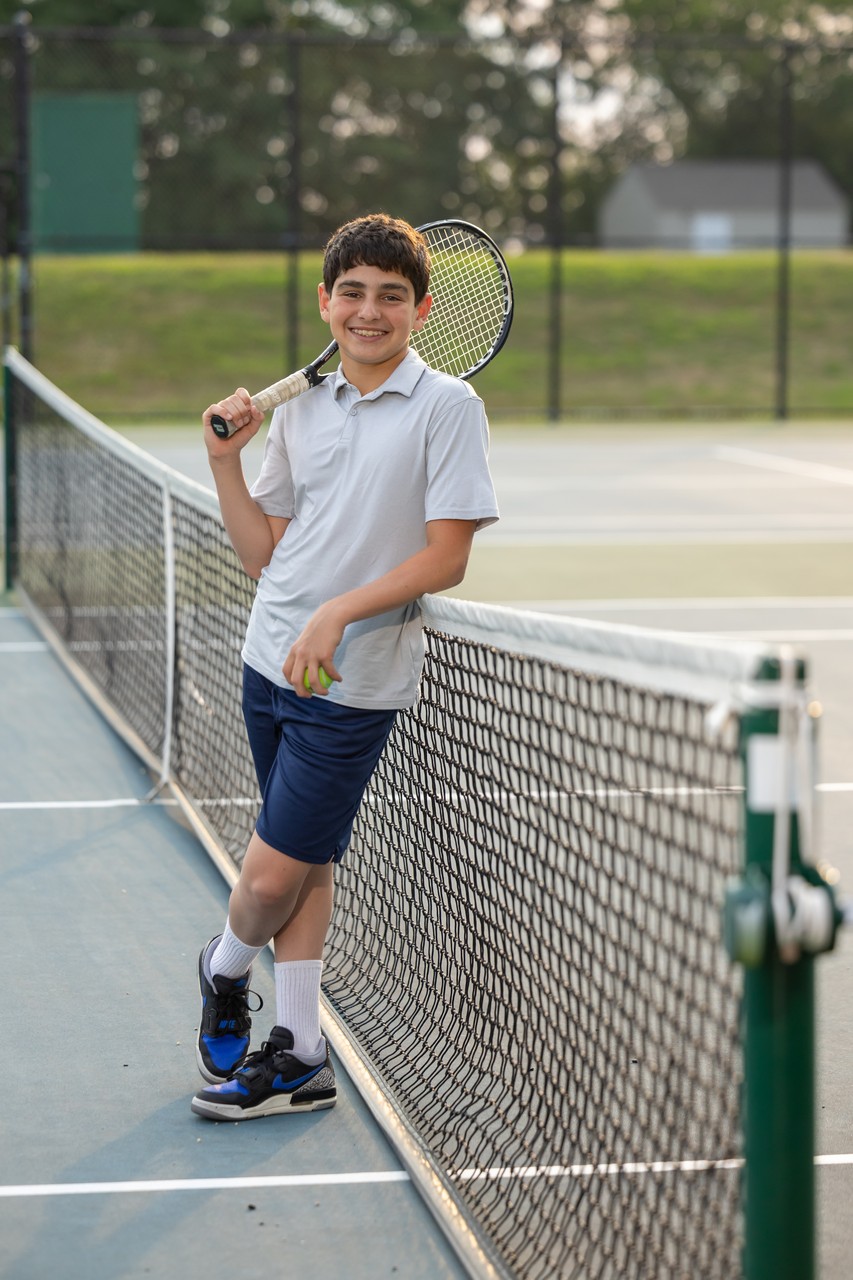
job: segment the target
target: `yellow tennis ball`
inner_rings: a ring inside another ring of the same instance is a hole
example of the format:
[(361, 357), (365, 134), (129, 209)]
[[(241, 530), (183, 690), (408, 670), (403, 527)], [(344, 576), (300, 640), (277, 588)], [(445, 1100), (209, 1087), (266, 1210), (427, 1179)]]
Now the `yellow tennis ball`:
[[(322, 686), (326, 688), (330, 688), (333, 682), (321, 666), (318, 671), (319, 680)], [(306, 689), (311, 689), (308, 670), (306, 670), (303, 683)]]

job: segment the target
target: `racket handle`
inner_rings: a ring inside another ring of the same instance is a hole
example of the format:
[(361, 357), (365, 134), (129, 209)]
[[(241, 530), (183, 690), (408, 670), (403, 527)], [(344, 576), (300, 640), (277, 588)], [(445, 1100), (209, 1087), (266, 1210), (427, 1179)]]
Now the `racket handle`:
[[(315, 370), (304, 370), (292, 374), (251, 396), (253, 405), (263, 412), (294, 399), (316, 385), (320, 380)], [(211, 426), (214, 432), (219, 438), (228, 439), (239, 429), (218, 415), (211, 417)]]

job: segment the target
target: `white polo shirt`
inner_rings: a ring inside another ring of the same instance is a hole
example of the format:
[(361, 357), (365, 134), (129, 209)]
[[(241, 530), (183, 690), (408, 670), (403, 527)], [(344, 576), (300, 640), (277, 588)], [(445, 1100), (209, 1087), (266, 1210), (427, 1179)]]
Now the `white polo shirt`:
[[(498, 520), (497, 503), (488, 467), (488, 426), (482, 401), (468, 384), (430, 369), (412, 349), (381, 387), (363, 397), (338, 369), (318, 387), (275, 411), (269, 429), (261, 472), (250, 493), (266, 514), (291, 520), (259, 582), (242, 655), (245, 662), (278, 685), (288, 687), (281, 668), (292, 645), (317, 607), (331, 598), (377, 579), (426, 546), (426, 522), (442, 519), (476, 520), (479, 529)], [(328, 699), (356, 708), (395, 709), (414, 703), (424, 654), (419, 605), (413, 604), (348, 626), (334, 659), (343, 679), (332, 686)]]

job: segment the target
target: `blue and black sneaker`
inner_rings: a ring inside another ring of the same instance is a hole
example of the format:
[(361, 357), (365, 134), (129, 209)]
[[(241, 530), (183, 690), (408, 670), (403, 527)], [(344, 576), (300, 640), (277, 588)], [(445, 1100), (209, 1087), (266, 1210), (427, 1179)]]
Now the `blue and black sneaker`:
[(325, 1061), (315, 1065), (305, 1064), (293, 1054), (293, 1035), (287, 1028), (274, 1027), (260, 1050), (249, 1055), (241, 1068), (226, 1082), (212, 1085), (197, 1093), (191, 1103), (192, 1111), (209, 1119), (237, 1121), (276, 1114), (308, 1112), (334, 1106), (336, 1101), (335, 1073), (327, 1050)]
[[(199, 958), (199, 985), (201, 997), (201, 1013), (197, 1044), (197, 1063), (204, 1080), (214, 1083), (228, 1079), (242, 1064), (249, 1050), (251, 1023), (250, 1012), (256, 1012), (264, 1005), (261, 996), (249, 990), (251, 968), (243, 977), (231, 979), (218, 975), (209, 980), (205, 970), (205, 959), (220, 941), (218, 935), (203, 948)], [(250, 1011), (249, 995), (254, 995), (259, 1003)]]

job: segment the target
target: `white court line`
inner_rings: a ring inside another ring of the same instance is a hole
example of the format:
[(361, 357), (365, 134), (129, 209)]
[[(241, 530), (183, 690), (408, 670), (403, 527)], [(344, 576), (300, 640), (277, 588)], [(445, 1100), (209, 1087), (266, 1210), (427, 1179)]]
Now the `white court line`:
[[(720, 474), (716, 473), (700, 476), (688, 471), (669, 474), (644, 471), (637, 475), (602, 476), (596, 473), (578, 471), (567, 475), (561, 473), (551, 476), (521, 476), (510, 473), (499, 464), (493, 467), (493, 478), (499, 494), (530, 494), (537, 496), (547, 493), (566, 494), (596, 492), (612, 493), (616, 492), (643, 493), (674, 490), (679, 494), (690, 491), (704, 491), (719, 492), (721, 485)], [(792, 489), (796, 487), (798, 477), (792, 477), (786, 486), (775, 476), (757, 477), (745, 474), (726, 476), (725, 483), (726, 491), (741, 490), (753, 493), (759, 488), (775, 493), (785, 488)]]
[(713, 451), (716, 458), (762, 469), (783, 472), (803, 478), (817, 479), (831, 483), (853, 487), (853, 470), (819, 463), (813, 463), (741, 448), (721, 446)]
[[(736, 786), (681, 786), (677, 787), (637, 788), (604, 787), (581, 789), (549, 789), (542, 791), (492, 793), (488, 798), (499, 803), (514, 798), (546, 802), (565, 797), (575, 797), (600, 799), (637, 796), (662, 798), (713, 795), (739, 794), (743, 788)], [(131, 798), (71, 801), (0, 801), (0, 811), (31, 811), (104, 810), (123, 808), (158, 806), (173, 807), (179, 802), (173, 797), (157, 796), (151, 800)], [(196, 803), (207, 808), (244, 807), (258, 806), (259, 799), (251, 797), (199, 799)], [(816, 784), (815, 790), (822, 792), (853, 792), (853, 783), (839, 782)], [(457, 802), (461, 793), (446, 792), (445, 799)], [(369, 792), (366, 798), (369, 805), (374, 799)], [(397, 796), (400, 801), (407, 799), (402, 792)]]
[[(179, 803), (175, 798), (161, 795), (151, 799), (143, 798), (121, 798), (100, 800), (36, 801), (0, 801), (0, 810), (69, 810), (102, 809), (158, 806), (173, 807)], [(196, 798), (196, 804), (208, 808), (246, 807), (259, 806), (260, 797), (224, 797)]]
[(178, 801), (170, 797), (157, 797), (150, 801), (140, 798), (123, 798), (96, 800), (58, 801), (0, 801), (0, 811), (11, 810), (27, 810), (31, 811), (48, 810), (70, 810), (109, 809), (135, 807), (147, 807), (151, 805), (174, 806)]
[(12, 1198), (83, 1195), (124, 1194), (181, 1191), (201, 1191), (231, 1189), (260, 1189), (282, 1187), (299, 1187), (407, 1182), (411, 1179), (407, 1172), (400, 1170), (368, 1173), (317, 1174), (246, 1177), (128, 1181), (58, 1184), (32, 1184), (0, 1186), (0, 1198)]
[[(743, 1158), (726, 1158), (722, 1159), (698, 1159), (693, 1160), (541, 1166), (521, 1166), (462, 1169), (454, 1175), (464, 1182), (490, 1180), (514, 1180), (544, 1178), (589, 1178), (597, 1176), (640, 1175), (680, 1172), (709, 1172), (719, 1170), (740, 1170), (744, 1164)], [(815, 1166), (853, 1165), (853, 1154), (815, 1156), (814, 1161)]]
[(511, 547), (630, 546), (659, 546), (682, 545), (711, 546), (748, 545), (753, 546), (823, 544), (839, 545), (853, 542), (853, 530), (829, 528), (764, 530), (739, 527), (731, 531), (710, 529), (683, 532), (618, 530), (610, 532), (567, 530), (563, 532), (525, 532), (529, 525), (520, 519), (515, 530), (507, 519), (504, 530), (491, 533), (489, 528), (483, 532), (482, 548), (495, 551)]
[(719, 630), (715, 628), (712, 634), (724, 638), (751, 638), (773, 642), (830, 642), (834, 640), (853, 640), (853, 628), (823, 629), (733, 629)]
[(531, 516), (524, 513), (511, 513), (500, 518), (509, 526), (524, 529), (563, 532), (567, 534), (586, 534), (590, 532), (668, 532), (709, 534), (729, 530), (737, 532), (759, 530), (768, 534), (804, 530), (820, 530), (830, 534), (838, 530), (853, 529), (853, 515), (848, 511), (787, 511), (774, 513), (752, 512), (697, 512), (658, 513), (652, 516), (606, 514), (602, 516), (571, 516), (561, 515)]
[(512, 602), (512, 607), (529, 611), (566, 612), (677, 611), (770, 610), (853, 609), (853, 596), (831, 596), (827, 597), (665, 597), (661, 598), (581, 599), (526, 601)]
[[(28, 1184), (0, 1186), (0, 1197), (9, 1199), (79, 1195), (131, 1194), (159, 1192), (264, 1189), (268, 1188), (382, 1184), (409, 1182), (411, 1177), (405, 1170), (373, 1172), (246, 1177), (128, 1181), (56, 1184)], [(502, 1180), (626, 1175), (737, 1170), (744, 1166), (741, 1158), (697, 1160), (546, 1166), (527, 1166), (463, 1169), (451, 1175), (461, 1181)], [(853, 1153), (815, 1156), (814, 1165), (824, 1167), (853, 1165)]]
[(502, 516), (501, 523), (512, 529), (558, 531), (570, 533), (603, 532), (676, 532), (680, 535), (689, 531), (700, 533), (726, 531), (758, 530), (767, 533), (806, 530), (819, 530), (828, 532), (853, 529), (853, 515), (849, 512), (810, 512), (804, 513), (787, 511), (775, 513), (659, 513), (651, 515), (610, 513), (572, 517), (564, 514), (509, 514)]
[[(25, 801), (0, 801), (0, 811), (9, 810), (29, 810), (27, 811), (106, 809), (158, 806), (173, 807), (179, 803), (174, 797), (159, 795), (149, 800), (145, 798), (121, 798), (97, 800)], [(196, 804), (208, 808), (246, 807), (259, 806), (260, 797), (223, 797), (197, 798)]]

